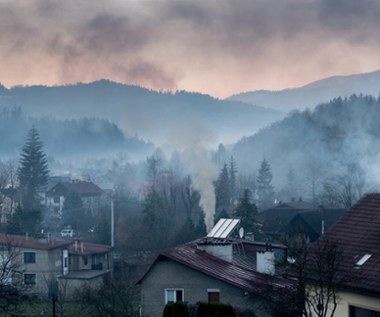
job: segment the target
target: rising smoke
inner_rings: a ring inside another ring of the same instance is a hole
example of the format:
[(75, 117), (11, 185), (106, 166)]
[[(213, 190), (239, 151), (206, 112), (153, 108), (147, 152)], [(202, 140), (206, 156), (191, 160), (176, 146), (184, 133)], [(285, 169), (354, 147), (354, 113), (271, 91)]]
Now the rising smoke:
[(168, 147), (176, 150), (179, 154), (187, 173), (191, 175), (194, 189), (199, 190), (201, 197), (200, 204), (205, 214), (205, 221), (208, 233), (211, 229), (214, 222), (215, 200), (215, 194), (213, 184), (217, 176), (217, 167), (212, 163), (210, 150), (212, 142), (216, 142), (214, 133), (198, 123), (191, 120), (186, 120), (186, 122), (178, 122), (169, 129), (167, 135)]

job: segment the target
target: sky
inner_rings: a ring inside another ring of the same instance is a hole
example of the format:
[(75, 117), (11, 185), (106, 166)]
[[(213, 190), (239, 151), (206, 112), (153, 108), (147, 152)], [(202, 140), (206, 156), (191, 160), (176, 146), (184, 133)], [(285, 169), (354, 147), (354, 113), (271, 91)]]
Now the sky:
[(380, 1), (374, 0), (150, 0), (0, 0), (0, 83), (8, 87), (19, 85), (56, 85), (89, 82), (104, 78), (119, 82), (138, 85), (156, 90), (172, 91), (181, 90), (199, 92), (222, 98), (241, 92), (263, 89), (274, 90), (300, 86), (319, 79), (335, 75), (346, 75), (380, 70)]

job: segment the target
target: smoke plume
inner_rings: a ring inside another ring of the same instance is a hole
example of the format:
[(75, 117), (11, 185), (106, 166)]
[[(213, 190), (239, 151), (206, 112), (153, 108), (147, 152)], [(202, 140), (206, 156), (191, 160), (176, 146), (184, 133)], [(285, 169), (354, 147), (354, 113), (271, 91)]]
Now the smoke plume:
[(185, 122), (179, 122), (168, 131), (168, 141), (170, 145), (179, 152), (183, 165), (185, 166), (186, 172), (190, 174), (193, 182), (193, 187), (200, 192), (201, 197), (200, 204), (205, 214), (205, 221), (208, 233), (213, 225), (214, 221), (215, 201), (214, 182), (217, 176), (217, 167), (212, 163), (210, 150), (211, 146), (215, 139), (215, 135), (209, 130), (197, 123), (191, 120)]

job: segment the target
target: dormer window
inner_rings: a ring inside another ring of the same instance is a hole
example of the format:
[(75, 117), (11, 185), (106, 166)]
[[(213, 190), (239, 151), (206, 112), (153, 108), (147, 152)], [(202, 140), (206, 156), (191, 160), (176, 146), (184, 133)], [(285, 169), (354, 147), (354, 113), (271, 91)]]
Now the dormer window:
[(356, 266), (359, 267), (363, 266), (372, 255), (373, 254), (366, 254), (360, 258), (356, 263)]

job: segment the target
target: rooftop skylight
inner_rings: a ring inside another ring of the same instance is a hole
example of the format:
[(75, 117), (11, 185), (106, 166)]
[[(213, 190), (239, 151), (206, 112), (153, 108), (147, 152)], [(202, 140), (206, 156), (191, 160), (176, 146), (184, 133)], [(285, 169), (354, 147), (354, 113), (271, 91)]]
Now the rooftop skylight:
[(357, 261), (356, 266), (361, 266), (373, 255), (371, 254), (366, 254), (363, 256)]

